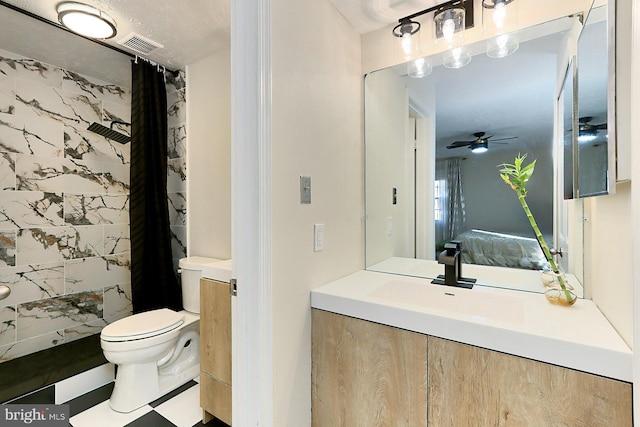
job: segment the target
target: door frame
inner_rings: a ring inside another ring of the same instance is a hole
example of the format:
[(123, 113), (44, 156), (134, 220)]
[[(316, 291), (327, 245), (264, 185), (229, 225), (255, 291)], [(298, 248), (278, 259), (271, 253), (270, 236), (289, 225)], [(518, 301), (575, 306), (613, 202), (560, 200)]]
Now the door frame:
[(232, 277), (237, 280), (237, 296), (232, 298), (232, 425), (237, 426), (271, 426), (273, 422), (272, 304), (271, 245), (271, 6), (270, 0), (233, 0), (231, 4), (231, 154), (232, 252), (233, 266)]

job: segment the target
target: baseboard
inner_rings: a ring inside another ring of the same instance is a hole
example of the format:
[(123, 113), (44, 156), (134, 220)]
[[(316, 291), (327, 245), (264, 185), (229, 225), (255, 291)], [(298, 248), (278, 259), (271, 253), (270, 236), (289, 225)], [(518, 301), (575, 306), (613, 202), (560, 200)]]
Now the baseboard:
[(90, 370), (94, 368), (108, 363), (102, 351), (100, 344), (100, 335), (96, 334), (87, 337), (4, 362), (0, 363), (0, 402), (8, 402), (44, 389), (73, 376)]
[(63, 403), (86, 393), (113, 381), (115, 377), (115, 367), (112, 363), (107, 363), (94, 368), (58, 382), (55, 385), (55, 404)]

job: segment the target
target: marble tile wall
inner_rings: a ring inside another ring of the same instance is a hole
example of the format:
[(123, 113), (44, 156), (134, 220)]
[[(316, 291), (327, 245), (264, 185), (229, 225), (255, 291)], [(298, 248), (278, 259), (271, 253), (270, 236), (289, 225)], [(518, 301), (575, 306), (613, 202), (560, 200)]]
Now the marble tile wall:
[(182, 70), (177, 77), (167, 73), (168, 121), (168, 169), (167, 184), (170, 224), (172, 239), (172, 250), (174, 265), (176, 271), (179, 259), (185, 257), (187, 253), (186, 208), (186, 194), (187, 190), (186, 177), (186, 143), (187, 139), (186, 130), (186, 94), (185, 75)]
[[(0, 301), (0, 362), (97, 333), (108, 323), (131, 314), (129, 219), (129, 182), (130, 144), (120, 144), (86, 130), (93, 121), (109, 126), (112, 120), (130, 122), (130, 90), (8, 52), (0, 49), (0, 285), (11, 286), (12, 292), (8, 298)], [(169, 108), (169, 154), (168, 189), (175, 262), (185, 255), (186, 238), (185, 97), (184, 72), (176, 77), (169, 75), (167, 81)], [(129, 126), (120, 126), (119, 131), (128, 134)]]

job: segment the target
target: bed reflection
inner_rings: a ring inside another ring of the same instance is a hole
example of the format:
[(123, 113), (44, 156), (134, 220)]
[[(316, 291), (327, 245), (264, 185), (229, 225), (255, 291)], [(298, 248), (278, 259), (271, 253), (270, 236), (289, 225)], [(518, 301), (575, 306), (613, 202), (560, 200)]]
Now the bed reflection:
[(531, 237), (518, 235), (494, 232), (484, 230), (472, 229), (459, 234), (455, 239), (463, 242), (461, 256), (461, 261), (465, 264), (474, 264), (536, 270), (542, 270), (551, 269), (536, 239)]

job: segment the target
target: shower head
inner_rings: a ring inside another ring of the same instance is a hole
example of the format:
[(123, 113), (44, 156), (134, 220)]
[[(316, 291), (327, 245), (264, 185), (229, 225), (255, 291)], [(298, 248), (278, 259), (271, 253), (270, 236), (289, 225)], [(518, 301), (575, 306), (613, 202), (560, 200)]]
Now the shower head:
[(120, 143), (125, 144), (131, 141), (131, 137), (127, 135), (123, 134), (112, 129), (114, 124), (118, 124), (131, 125), (128, 123), (117, 121), (113, 121), (115, 122), (111, 122), (111, 129), (101, 124), (94, 122), (88, 127), (88, 130), (115, 141)]

